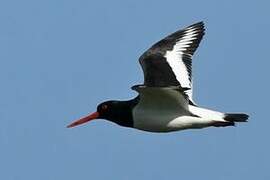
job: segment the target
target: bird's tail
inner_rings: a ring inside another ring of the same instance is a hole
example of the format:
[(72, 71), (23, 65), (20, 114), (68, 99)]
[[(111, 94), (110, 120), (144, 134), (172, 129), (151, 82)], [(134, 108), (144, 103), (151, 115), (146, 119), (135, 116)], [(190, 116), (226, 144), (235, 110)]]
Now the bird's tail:
[(249, 117), (247, 114), (241, 113), (225, 113), (224, 116), (224, 120), (231, 122), (247, 122), (247, 121)]
[(225, 113), (223, 117), (223, 120), (225, 121), (214, 121), (212, 125), (216, 127), (222, 127), (231, 126), (235, 126), (235, 123), (238, 122), (247, 122), (249, 116), (247, 114), (239, 113)]
[(195, 106), (190, 105), (189, 108), (189, 109), (192, 113), (201, 117), (204, 119), (211, 120), (211, 126), (218, 127), (234, 126), (236, 122), (247, 122), (247, 121), (249, 117), (247, 114), (241, 113), (223, 113)]

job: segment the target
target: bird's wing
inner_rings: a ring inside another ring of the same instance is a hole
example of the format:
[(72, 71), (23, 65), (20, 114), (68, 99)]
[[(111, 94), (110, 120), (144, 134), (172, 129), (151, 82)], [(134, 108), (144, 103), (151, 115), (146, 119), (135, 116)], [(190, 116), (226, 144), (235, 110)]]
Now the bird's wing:
[(180, 86), (183, 88), (187, 88), (190, 90), (186, 90), (186, 94), (187, 94), (191, 103), (193, 103), (192, 98), (192, 56), (196, 50), (204, 34), (204, 26), (203, 22), (199, 22), (176, 32), (168, 36), (155, 44), (142, 55), (139, 59), (141, 65), (144, 73), (144, 85), (150, 87), (155, 87)]
[(146, 109), (148, 109), (148, 106), (151, 110), (156, 109), (160, 111), (167, 109), (165, 110), (172, 110), (176, 109), (180, 110), (184, 110), (188, 111), (188, 97), (184, 91), (180, 86), (160, 87), (150, 87), (142, 85), (136, 85), (131, 88), (139, 93), (139, 102), (140, 106), (142, 106)]

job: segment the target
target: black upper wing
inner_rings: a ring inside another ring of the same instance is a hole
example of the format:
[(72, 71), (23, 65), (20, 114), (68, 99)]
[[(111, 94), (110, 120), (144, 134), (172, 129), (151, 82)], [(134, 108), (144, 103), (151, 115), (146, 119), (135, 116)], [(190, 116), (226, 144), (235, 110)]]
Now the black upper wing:
[(196, 50), (204, 34), (204, 26), (203, 22), (199, 22), (176, 32), (168, 36), (155, 44), (142, 55), (139, 60), (143, 70), (144, 74), (144, 85), (151, 87), (182, 86), (180, 87), (191, 89), (186, 91), (186, 92), (192, 102), (192, 56)]

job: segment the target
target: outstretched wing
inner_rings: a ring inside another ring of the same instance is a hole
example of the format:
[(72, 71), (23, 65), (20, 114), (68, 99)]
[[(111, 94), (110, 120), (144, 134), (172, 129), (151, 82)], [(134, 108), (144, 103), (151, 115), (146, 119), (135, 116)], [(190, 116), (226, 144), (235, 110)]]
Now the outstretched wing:
[(199, 22), (176, 32), (168, 36), (155, 44), (142, 55), (139, 60), (143, 70), (144, 74), (144, 85), (150, 87), (155, 87), (180, 86), (183, 88), (189, 89), (185, 91), (188, 96), (190, 101), (193, 103), (192, 98), (192, 56), (196, 50), (204, 34), (204, 26), (203, 22)]

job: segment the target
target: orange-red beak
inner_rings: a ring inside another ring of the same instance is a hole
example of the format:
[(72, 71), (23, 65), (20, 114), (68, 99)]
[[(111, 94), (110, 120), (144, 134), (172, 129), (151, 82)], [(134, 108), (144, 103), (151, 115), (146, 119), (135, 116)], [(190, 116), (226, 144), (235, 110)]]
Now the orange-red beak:
[(99, 113), (97, 112), (95, 112), (89, 115), (87, 115), (87, 116), (75, 121), (66, 127), (69, 128), (82, 124), (98, 118), (99, 118)]

